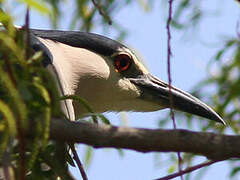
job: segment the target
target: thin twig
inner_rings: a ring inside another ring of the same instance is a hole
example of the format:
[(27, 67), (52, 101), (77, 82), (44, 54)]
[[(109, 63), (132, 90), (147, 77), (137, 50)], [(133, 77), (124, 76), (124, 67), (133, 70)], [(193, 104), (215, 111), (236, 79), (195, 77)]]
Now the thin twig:
[(215, 161), (209, 161), (199, 164), (195, 166), (193, 166), (179, 172), (175, 173), (172, 174), (161, 178), (155, 179), (158, 180), (167, 180), (175, 178), (179, 176), (181, 176), (185, 174), (189, 173), (196, 170), (210, 165), (221, 161), (223, 160), (217, 160)]
[[(173, 124), (174, 129), (176, 129), (176, 123), (173, 108), (173, 99), (171, 91), (172, 78), (171, 77), (171, 67), (170, 62), (172, 53), (171, 48), (171, 34), (170, 27), (172, 19), (172, 8), (173, 0), (169, 0), (169, 11), (167, 23), (167, 41), (167, 59), (168, 78), (169, 89), (170, 99), (169, 98), (170, 104), (170, 111)], [(180, 153), (181, 152), (177, 152), (178, 160), (178, 166), (179, 172), (181, 172), (181, 168), (182, 160)], [(181, 180), (183, 180), (183, 176), (181, 176)]]
[(10, 169), (10, 156), (8, 150), (5, 150), (2, 157), (2, 164), (4, 179), (7, 180), (11, 180)]
[(26, 38), (26, 44), (25, 44), (26, 46), (25, 51), (26, 59), (28, 59), (30, 54), (30, 41), (29, 26), (29, 22), (30, 24), (29, 17), (29, 7), (27, 7), (25, 19), (25, 26), (24, 26)]
[(166, 25), (167, 31), (167, 64), (168, 80), (170, 96), (170, 105), (171, 115), (173, 122), (174, 129), (176, 129), (176, 123), (173, 110), (173, 99), (171, 91), (172, 80), (171, 75), (171, 61), (170, 63), (172, 54), (171, 47), (171, 35), (170, 26), (172, 19), (172, 6), (173, 0), (169, 0), (169, 13), (167, 23), (167, 27)]
[[(20, 143), (20, 178), (18, 179), (24, 180), (25, 178), (25, 170), (26, 172), (25, 165), (25, 149), (24, 132), (21, 126), (20, 120), (18, 120), (19, 124), (17, 128), (18, 128), (18, 138), (20, 142), (19, 145)], [(25, 19), (25, 26), (27, 32), (29, 28), (29, 8), (27, 7)], [(29, 50), (29, 34), (28, 32), (26, 33), (27, 39), (26, 44), (25, 49), (26, 47), (26, 54), (28, 54)], [(28, 58), (28, 55), (27, 56)]]
[(73, 143), (69, 143), (70, 148), (73, 154), (73, 158), (75, 161), (79, 169), (82, 176), (83, 180), (88, 180), (86, 173), (81, 162), (80, 158), (79, 158)]
[(101, 5), (97, 2), (95, 1), (97, 0), (92, 0), (92, 2), (99, 12), (99, 14), (103, 16), (110, 26), (111, 24), (112, 26), (112, 21), (110, 17), (105, 13)]

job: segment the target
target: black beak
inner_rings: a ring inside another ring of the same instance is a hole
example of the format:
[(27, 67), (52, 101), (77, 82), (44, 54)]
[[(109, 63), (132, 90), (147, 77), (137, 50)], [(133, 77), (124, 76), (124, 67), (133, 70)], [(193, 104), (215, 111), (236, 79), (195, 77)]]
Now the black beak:
[(225, 125), (225, 123), (223, 119), (211, 108), (207, 105), (195, 97), (183, 91), (172, 86), (171, 89), (171, 97), (170, 95), (169, 86), (168, 84), (149, 74), (145, 75), (142, 75), (137, 78), (129, 78), (130, 81), (136, 85), (141, 89), (141, 98), (145, 100), (153, 102), (158, 104), (163, 108), (169, 108), (170, 106), (170, 96), (172, 99), (172, 108), (181, 111), (189, 113), (213, 120), (221, 123)]

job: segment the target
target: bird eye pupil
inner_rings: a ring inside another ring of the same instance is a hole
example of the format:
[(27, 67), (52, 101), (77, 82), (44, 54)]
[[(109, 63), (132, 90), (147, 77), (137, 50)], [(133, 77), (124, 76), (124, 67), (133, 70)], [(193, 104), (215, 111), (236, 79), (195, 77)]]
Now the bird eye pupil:
[(131, 60), (129, 56), (124, 54), (122, 54), (115, 57), (115, 64), (116, 70), (117, 72), (121, 72), (125, 71), (129, 68), (131, 64)]
[(121, 59), (120, 61), (120, 65), (121, 67), (125, 67), (128, 63), (128, 60), (126, 59)]

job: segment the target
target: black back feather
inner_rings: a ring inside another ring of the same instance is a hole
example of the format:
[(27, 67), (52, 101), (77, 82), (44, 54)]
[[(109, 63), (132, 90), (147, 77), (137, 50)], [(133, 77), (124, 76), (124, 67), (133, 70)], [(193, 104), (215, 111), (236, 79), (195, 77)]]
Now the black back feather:
[(50, 30), (41, 30), (31, 29), (31, 33), (36, 36), (44, 39), (48, 39), (66, 44), (75, 47), (84, 48), (92, 51), (102, 55), (109, 56), (116, 52), (119, 48), (123, 47), (125, 46), (116, 41), (100, 35), (91, 33), (74, 31), (70, 31)]

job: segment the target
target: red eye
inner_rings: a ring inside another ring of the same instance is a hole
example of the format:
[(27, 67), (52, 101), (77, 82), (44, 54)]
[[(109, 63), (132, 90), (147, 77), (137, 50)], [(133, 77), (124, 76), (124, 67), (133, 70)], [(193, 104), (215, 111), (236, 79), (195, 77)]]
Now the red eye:
[(115, 61), (114, 61), (116, 69), (117, 72), (121, 72), (125, 71), (130, 67), (131, 63), (131, 59), (128, 55), (124, 54), (120, 54), (122, 55), (118, 55), (115, 57)]

